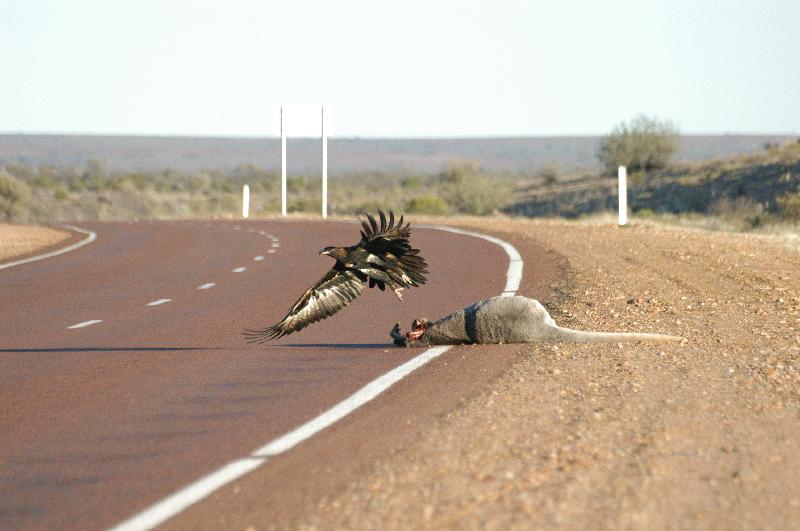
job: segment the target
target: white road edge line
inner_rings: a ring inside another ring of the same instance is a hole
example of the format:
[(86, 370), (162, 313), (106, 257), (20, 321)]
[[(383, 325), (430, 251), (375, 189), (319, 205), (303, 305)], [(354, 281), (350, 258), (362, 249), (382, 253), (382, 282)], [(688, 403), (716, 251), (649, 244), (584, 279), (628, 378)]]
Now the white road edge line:
[(198, 290), (205, 290), (215, 286), (216, 284), (212, 282), (208, 282), (210, 283), (205, 283), (197, 287)]
[(394, 384), (415, 370), (448, 350), (451, 346), (439, 346), (427, 350), (421, 354), (372, 381), (349, 397), (323, 413), (292, 431), (270, 442), (251, 454), (251, 457), (270, 457), (278, 455), (288, 450), (339, 420), (379, 395)]
[(145, 305), (150, 306), (154, 306), (161, 305), (166, 303), (171, 302), (171, 299), (166, 298), (162, 298), (162, 299), (155, 300), (150, 302)]
[(88, 235), (87, 237), (80, 241), (62, 248), (53, 251), (19, 260), (6, 263), (0, 265), (0, 270), (28, 263), (55, 256), (74, 250), (95, 240), (97, 236), (95, 232), (70, 225), (62, 225), (62, 227)]
[[(109, 531), (130, 531), (149, 530), (177, 515), (193, 504), (203, 499), (219, 488), (258, 468), (272, 456), (285, 452), (329, 426), (378, 396), (394, 384), (415, 370), (449, 350), (450, 346), (440, 346), (429, 349), (369, 383), (352, 395), (321, 414), (288, 433), (269, 442), (246, 457), (233, 461), (179, 490), (113, 527)], [(471, 236), (489, 241), (502, 247), (509, 256), (510, 262), (506, 275), (507, 281), (502, 296), (513, 296), (521, 283), (523, 261), (518, 251), (510, 244), (500, 239), (485, 234), (441, 226), (416, 225), (421, 228), (429, 228)]]
[(77, 329), (103, 322), (104, 321), (97, 319), (93, 319), (95, 320), (90, 320), (86, 321), (73, 325), (66, 327), (69, 329)]

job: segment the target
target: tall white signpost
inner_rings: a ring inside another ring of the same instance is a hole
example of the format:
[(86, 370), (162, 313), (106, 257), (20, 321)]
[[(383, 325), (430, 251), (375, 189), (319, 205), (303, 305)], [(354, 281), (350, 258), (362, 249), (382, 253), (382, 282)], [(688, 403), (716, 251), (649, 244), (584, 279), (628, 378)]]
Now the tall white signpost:
[(618, 166), (618, 185), (619, 207), (619, 226), (625, 226), (627, 223), (627, 172), (625, 166)]
[(250, 190), (249, 185), (243, 185), (242, 204), (242, 215), (245, 219), (249, 217)]
[(281, 145), (281, 212), (282, 216), (287, 216), (287, 189), (286, 166), (286, 130), (284, 124), (284, 117), (283, 106), (280, 107), (280, 123)]
[(322, 153), (322, 217), (327, 219), (327, 134), (325, 124), (325, 111), (324, 104), (321, 108), (321, 131)]
[[(315, 136), (320, 133), (322, 145), (322, 201), (321, 214), (323, 218), (327, 218), (328, 173), (327, 162), (327, 139), (330, 128), (330, 111), (326, 124), (325, 105), (298, 104), (280, 105), (279, 118), (279, 124), (281, 139), (281, 212), (284, 217), (287, 213), (287, 179), (286, 175), (287, 169), (286, 144), (287, 136)], [(321, 122), (316, 124), (317, 117)]]

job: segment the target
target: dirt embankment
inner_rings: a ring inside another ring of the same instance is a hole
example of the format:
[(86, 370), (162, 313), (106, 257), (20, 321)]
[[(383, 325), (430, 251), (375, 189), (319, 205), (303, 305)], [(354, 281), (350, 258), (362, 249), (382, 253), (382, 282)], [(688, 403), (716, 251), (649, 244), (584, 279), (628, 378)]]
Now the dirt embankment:
[[(557, 323), (581, 329), (661, 332), (689, 337), (685, 344), (558, 345), (506, 346), (520, 351), (519, 363), (488, 390), (442, 420), (412, 447), (400, 448), (374, 465), (369, 474), (335, 499), (326, 499), (298, 525), (303, 528), (599, 528), (741, 528), (786, 529), (800, 526), (800, 380), (800, 255), (780, 244), (755, 237), (651, 226), (617, 227), (555, 222), (484, 220), (472, 226), (508, 239), (525, 255), (528, 241), (541, 242), (567, 259), (571, 274), (557, 289), (562, 295), (548, 305)], [(469, 347), (471, 355), (481, 356), (480, 347)]]
[(73, 236), (69, 231), (39, 226), (4, 224), (0, 224), (0, 262), (8, 261), (40, 252), (61, 244)]

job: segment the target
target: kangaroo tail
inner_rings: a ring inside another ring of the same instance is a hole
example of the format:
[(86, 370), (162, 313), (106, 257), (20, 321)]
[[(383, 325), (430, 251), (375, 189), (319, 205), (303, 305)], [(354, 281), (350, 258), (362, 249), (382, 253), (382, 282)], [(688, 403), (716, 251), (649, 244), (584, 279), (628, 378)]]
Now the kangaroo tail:
[(637, 342), (641, 341), (654, 342), (673, 342), (684, 341), (683, 337), (679, 336), (645, 333), (590, 332), (588, 331), (580, 331), (561, 327), (557, 327), (557, 339), (561, 341), (580, 342), (606, 342), (610, 343), (623, 342)]

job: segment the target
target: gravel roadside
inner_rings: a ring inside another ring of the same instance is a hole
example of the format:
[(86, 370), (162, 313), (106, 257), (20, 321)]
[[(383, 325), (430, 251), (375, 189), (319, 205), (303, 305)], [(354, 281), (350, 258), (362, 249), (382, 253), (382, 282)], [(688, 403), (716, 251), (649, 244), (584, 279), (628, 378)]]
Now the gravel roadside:
[(39, 226), (4, 224), (0, 223), (0, 262), (35, 254), (41, 250), (45, 250), (70, 239), (72, 235), (69, 231)]
[[(558, 324), (581, 329), (669, 333), (689, 338), (685, 344), (555, 345), (502, 346), (519, 352), (519, 362), (485, 392), (436, 422), (434, 428), (412, 446), (400, 448), (374, 464), (370, 472), (337, 497), (321, 501), (297, 526), (303, 529), (356, 528), (404, 529), (413, 528), (744, 528), (783, 529), (800, 527), (800, 387), (800, 254), (777, 241), (756, 237), (650, 225), (624, 228), (578, 223), (497, 219), (459, 220), (454, 223), (507, 238), (525, 255), (531, 243), (542, 244), (564, 257), (570, 273), (554, 289), (558, 296), (546, 303)], [(475, 356), (484, 347), (472, 347)]]

